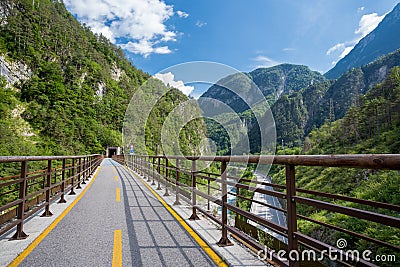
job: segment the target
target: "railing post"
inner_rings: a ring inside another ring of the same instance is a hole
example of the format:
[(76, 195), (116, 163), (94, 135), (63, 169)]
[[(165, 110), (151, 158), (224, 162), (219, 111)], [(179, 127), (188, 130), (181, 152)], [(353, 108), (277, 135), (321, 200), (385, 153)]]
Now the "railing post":
[[(152, 158), (149, 156), (148, 161), (146, 164), (148, 164), (149, 168), (149, 175), (147, 177), (147, 182), (150, 182), (151, 180), (151, 178), (152, 176), (154, 181), (154, 165), (153, 167), (154, 163), (154, 158)], [(152, 161), (151, 163), (151, 158), (152, 160)], [(153, 165), (152, 163), (153, 162)]]
[(90, 159), (91, 170), (91, 174), (93, 174), (95, 169), (95, 160), (94, 156), (91, 156)]
[(191, 174), (191, 178), (192, 194), (191, 193), (192, 201), (192, 214), (189, 219), (190, 220), (198, 220), (200, 219), (197, 214), (196, 211), (196, 195), (195, 191), (196, 187), (196, 174), (195, 176), (196, 170), (196, 161), (194, 160), (192, 160)]
[(136, 156), (136, 170), (139, 175), (140, 173), (140, 167), (139, 165), (140, 161), (139, 163), (140, 157), (141, 156)]
[(75, 160), (76, 159), (72, 158), (72, 167), (71, 180), (72, 178), (71, 185), (71, 190), (69, 194), (70, 195), (75, 195), (76, 193), (74, 191), (74, 187), (75, 171)]
[(138, 171), (137, 162), (138, 156), (134, 155), (133, 157), (134, 157), (133, 161), (134, 159), (134, 169), (137, 173)]
[(82, 170), (81, 165), (81, 158), (79, 158), (78, 161), (78, 184), (76, 189), (80, 189), (82, 188), (81, 185), (81, 168)]
[(143, 171), (142, 165), (143, 159), (142, 161), (142, 156), (139, 156), (138, 159), (138, 167), (139, 175), (141, 175), (142, 177), (143, 173), (142, 171)]
[(27, 161), (22, 161), (21, 164), (21, 174), (19, 186), (19, 198), (21, 201), (18, 206), (17, 211), (17, 220), (19, 220), (16, 233), (9, 239), (11, 240), (17, 240), (24, 239), (28, 237), (28, 235), (23, 232), (24, 218), (26, 196), (27, 182)]
[(86, 174), (86, 181), (88, 181), (90, 176), (90, 158), (88, 157), (86, 157), (86, 168), (85, 166)]
[(136, 157), (136, 170), (139, 175), (140, 175), (140, 164), (139, 166), (140, 162), (140, 157), (138, 154)]
[(148, 177), (150, 177), (152, 172), (151, 171), (151, 167), (150, 156), (146, 156), (145, 164), (146, 168), (146, 169), (148, 180), (150, 180), (150, 178)]
[(46, 186), (45, 184), (46, 190), (46, 200), (45, 198), (46, 203), (45, 210), (43, 214), (40, 216), (45, 217), (49, 217), (53, 215), (50, 210), (50, 206), (51, 188), (51, 180), (52, 164), (52, 160), (48, 160), (47, 174), (46, 179)]
[(226, 246), (233, 245), (233, 243), (229, 240), (227, 232), (227, 227), (226, 227), (228, 223), (227, 210), (226, 204), (227, 202), (227, 183), (226, 185), (227, 176), (226, 172), (227, 164), (224, 160), (221, 165), (221, 178), (222, 196), (221, 201), (222, 199), (222, 236), (220, 240), (218, 241), (217, 245), (221, 247)]
[(133, 157), (133, 166), (135, 170), (136, 173), (139, 173), (137, 161), (138, 161), (138, 157), (139, 156), (135, 155)]
[(83, 175), (82, 176), (82, 180), (81, 184), (86, 184), (86, 157), (84, 157), (83, 160), (82, 164), (82, 168), (81, 170)]
[[(292, 251), (298, 251), (298, 243), (295, 234), (297, 231), (297, 224), (296, 205), (294, 197), (296, 196), (295, 173), (295, 165), (286, 165), (286, 188), (287, 210), (287, 214), (288, 236), (288, 255)], [(289, 260), (289, 267), (299, 267), (299, 262), (294, 260)]]
[(158, 161), (156, 162), (158, 162), (157, 171), (158, 171), (157, 175), (158, 179), (157, 180), (158, 184), (156, 190), (161, 190), (161, 186), (160, 181), (161, 183), (160, 179), (161, 181), (161, 157), (158, 157)]
[(143, 156), (141, 156), (141, 166), (140, 164), (141, 169), (141, 173), (144, 179), (146, 177), (145, 172), (145, 163), (146, 165), (145, 161), (145, 157)]
[(93, 165), (93, 157), (91, 156), (89, 156), (89, 176), (91, 176), (91, 174), (92, 174), (94, 170)]
[(146, 178), (147, 174), (146, 176), (146, 160), (145, 156), (140, 157), (142, 158), (141, 165), (142, 170), (142, 174), (143, 178)]
[(175, 189), (175, 197), (176, 195), (175, 202), (174, 201), (173, 205), (179, 205), (181, 204), (179, 200), (179, 189), (180, 191), (179, 184), (180, 171), (179, 168), (179, 159), (176, 159), (176, 172)]
[(236, 185), (235, 186), (235, 206), (238, 207), (239, 207), (239, 197), (240, 199), (239, 194), (240, 196), (239, 192), (240, 188), (239, 189), (238, 185), (240, 182), (240, 177), (237, 181)]
[(96, 160), (95, 169), (99, 166), (102, 160), (102, 158), (99, 154), (97, 157), (96, 155)]
[[(207, 193), (209, 197), (210, 195), (210, 184), (211, 180), (210, 173), (208, 173), (207, 186)], [(210, 211), (210, 201), (211, 200), (207, 199), (207, 210)]]
[(140, 156), (140, 172), (143, 177), (144, 178), (145, 178), (144, 171), (144, 165), (143, 167), (144, 163), (144, 156)]
[(87, 176), (87, 159), (86, 155), (83, 159), (82, 171), (83, 173), (83, 184), (86, 184)]
[[(153, 173), (152, 177), (152, 181), (151, 185), (155, 185), (156, 169), (156, 165), (155, 161), (156, 163), (156, 159), (154, 156), (152, 162)], [(150, 176), (148, 181), (150, 182)]]
[(89, 178), (92, 173), (92, 157), (90, 156), (88, 156), (88, 176)]
[(66, 164), (66, 160), (64, 157), (62, 160), (62, 175), (61, 192), (62, 192), (61, 197), (58, 203), (66, 203), (65, 196), (65, 174)]
[(163, 196), (170, 196), (169, 192), (168, 191), (168, 177), (169, 173), (168, 166), (168, 158), (165, 158), (165, 183), (166, 181), (165, 186), (165, 192)]
[(142, 173), (143, 178), (146, 178), (146, 160), (145, 156), (142, 156), (141, 159), (142, 159), (141, 163)]

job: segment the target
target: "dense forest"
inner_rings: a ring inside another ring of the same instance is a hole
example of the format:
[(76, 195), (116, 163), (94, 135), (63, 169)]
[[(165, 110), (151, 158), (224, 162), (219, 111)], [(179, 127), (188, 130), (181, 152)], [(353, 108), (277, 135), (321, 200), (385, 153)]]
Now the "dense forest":
[[(36, 155), (102, 153), (107, 146), (122, 146), (122, 130), (125, 111), (134, 92), (151, 76), (134, 67), (126, 58), (122, 50), (114, 45), (102, 35), (93, 34), (90, 28), (79, 23), (66, 9), (62, 2), (43, 0), (32, 1), (28, 0), (9, 0), (0, 2), (0, 65), (4, 78), (0, 84), (0, 118), (1, 122), (0, 147), (0, 155)], [(166, 114), (172, 110), (177, 100), (184, 101), (189, 99), (178, 90), (174, 90), (156, 107)], [(162, 124), (162, 119), (149, 124), (155, 129), (157, 124)], [(149, 143), (150, 151), (153, 151), (154, 144)], [(175, 101), (174, 105), (168, 104)]]
[(274, 115), (277, 133), (277, 138), (280, 143), (283, 139), (284, 146), (291, 147), (302, 146), (304, 139), (312, 130), (317, 129), (327, 122), (333, 122), (343, 117), (351, 107), (359, 105), (360, 98), (372, 88), (383, 81), (392, 68), (400, 65), (400, 49), (382, 57), (368, 65), (352, 69), (345, 73), (339, 79), (314, 84), (304, 88), (295, 93), (282, 96), (272, 107), (272, 112)]
[[(320, 128), (314, 130), (306, 137), (303, 147), (289, 148), (278, 150), (278, 154), (348, 154), (391, 153), (396, 154), (400, 153), (400, 67), (394, 67), (384, 82), (376, 86), (365, 95), (360, 97), (357, 105), (350, 108), (344, 117), (334, 122), (328, 122)], [(349, 169), (314, 167), (296, 167), (296, 174), (297, 187), (301, 188), (371, 200), (400, 205), (400, 177), (398, 171), (379, 171), (360, 169)], [(398, 229), (360, 220), (336, 213), (329, 213), (325, 211), (315, 211), (299, 204), (298, 210), (300, 214), (309, 216), (313, 219), (325, 222), (372, 236), (376, 238), (400, 246), (399, 237), (400, 233)], [(333, 245), (338, 238), (346, 238), (349, 248), (369, 249), (379, 254), (391, 252), (377, 246), (371, 247), (371, 244), (303, 220), (299, 225), (299, 230)], [(275, 166), (270, 173), (274, 182), (285, 184), (285, 174), (284, 169)], [(366, 208), (360, 204), (350, 204), (344, 201), (335, 201), (334, 203), (350, 206), (356, 208)], [(387, 215), (398, 216), (395, 211)]]
[(319, 154), (327, 154), (350, 153), (354, 154), (369, 153), (383, 153), (396, 154), (400, 153), (400, 142), (399, 138), (400, 130), (400, 67), (398, 66), (393, 68), (385, 81), (371, 89), (367, 94), (360, 96), (357, 105), (352, 106), (343, 118), (332, 123), (326, 124), (322, 127), (311, 132), (305, 141), (304, 148), (306, 153)]
[(312, 84), (326, 81), (326, 78), (319, 73), (311, 70), (306, 66), (290, 64), (282, 64), (268, 68), (260, 68), (248, 73), (236, 73), (222, 79), (216, 84), (211, 87), (201, 96), (216, 99), (230, 106), (235, 112), (240, 113), (244, 112), (249, 109), (248, 103), (246, 103), (237, 95), (233, 91), (238, 91), (240, 87), (240, 93), (244, 95), (254, 90), (255, 85), (261, 92), (271, 107), (282, 95), (292, 94)]

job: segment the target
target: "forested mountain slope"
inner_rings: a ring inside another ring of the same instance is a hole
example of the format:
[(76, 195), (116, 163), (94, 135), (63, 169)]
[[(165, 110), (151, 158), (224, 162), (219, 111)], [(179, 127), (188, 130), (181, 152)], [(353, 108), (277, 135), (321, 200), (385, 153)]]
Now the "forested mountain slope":
[(318, 128), (328, 121), (332, 122), (343, 117), (351, 107), (359, 105), (359, 99), (374, 86), (380, 83), (386, 78), (389, 71), (395, 66), (400, 66), (400, 49), (365, 66), (352, 69), (341, 76), (339, 79), (311, 85), (291, 95), (282, 96), (272, 107), (276, 125), (278, 142), (283, 140), (284, 144), (291, 146), (300, 146), (307, 135), (314, 129)]
[[(230, 142), (234, 148), (240, 146), (244, 143), (239, 136), (240, 134), (229, 137), (225, 130), (234, 128), (237, 133), (241, 132), (244, 136), (249, 131), (249, 137), (250, 153), (259, 153), (261, 145), (261, 137), (260, 127), (255, 118), (256, 112), (260, 116), (266, 113), (266, 105), (259, 103), (258, 95), (253, 96), (254, 90), (261, 91), (269, 105), (272, 106), (277, 100), (286, 95), (294, 93), (310, 85), (328, 82), (320, 73), (310, 70), (307, 66), (288, 64), (282, 64), (268, 68), (260, 68), (248, 73), (237, 73), (224, 78), (215, 85), (211, 86), (200, 98), (201, 103), (203, 97), (215, 99), (231, 107), (233, 111), (237, 113), (240, 121), (235, 120), (233, 114), (221, 114), (218, 116), (219, 120), (225, 123), (226, 129), (211, 120), (206, 120), (208, 136), (217, 144), (218, 154), (224, 155), (231, 153)], [(216, 108), (211, 104), (203, 104), (202, 108), (206, 110)], [(245, 103), (238, 94), (253, 102), (249, 103)], [(233, 92), (230, 90), (236, 90), (241, 92)]]
[(320, 128), (312, 131), (306, 139), (304, 146), (305, 152), (313, 154), (327, 154), (350, 153), (362, 154), (377, 153), (400, 154), (400, 67), (398, 66), (393, 68), (385, 81), (372, 89), (365, 95), (360, 97), (357, 105), (350, 108), (343, 118), (334, 122), (325, 124)]
[[(361, 97), (357, 106), (352, 107), (343, 118), (334, 122), (325, 124), (320, 128), (312, 131), (306, 138), (303, 148), (286, 149), (277, 153), (282, 154), (343, 154), (348, 153), (352, 154), (389, 153), (400, 154), (400, 67), (394, 67), (386, 80), (369, 91), (366, 95)], [(358, 198), (400, 205), (399, 191), (400, 177), (398, 171), (372, 170), (347, 168), (343, 169), (338, 168), (308, 167), (301, 166), (296, 168), (296, 175), (297, 187), (317, 191), (345, 195)], [(339, 227), (367, 234), (377, 239), (400, 246), (398, 229), (367, 222), (337, 213), (329, 213), (325, 211), (314, 211), (300, 205), (298, 210), (300, 214), (309, 216), (314, 219), (335, 225)], [(333, 244), (340, 238), (345, 238), (348, 242), (347, 249), (369, 249), (377, 254), (394, 253), (384, 248), (361, 241), (353, 237), (333, 231), (310, 222), (302, 221), (299, 225), (299, 230), (316, 237), (322, 237), (325, 242)], [(285, 169), (275, 167), (271, 174), (273, 181), (285, 184)], [(337, 200), (334, 204), (340, 204), (356, 208), (366, 208), (361, 205)], [(398, 216), (395, 212), (386, 211), (389, 215)]]
[[(112, 44), (104, 36), (93, 34), (89, 27), (80, 24), (66, 9), (62, 1), (35, 0), (1, 0), (0, 5), (0, 73), (5, 80), (0, 84), (0, 121), (0, 155), (101, 153), (106, 146), (122, 145), (121, 131), (127, 106), (136, 89), (144, 83), (150, 76), (135, 67), (126, 59), (122, 50)], [(168, 98), (170, 110), (179, 103), (173, 100), (188, 99), (177, 90), (173, 90)], [(161, 123), (166, 114), (162, 113), (157, 123)]]
[[(307, 66), (288, 64), (282, 64), (268, 68), (260, 68), (248, 73), (240, 73), (231, 75), (223, 79), (218, 83), (229, 86), (231, 83), (233, 88), (241, 88), (241, 93), (246, 94), (249, 90), (253, 82), (261, 91), (270, 105), (271, 105), (282, 96), (296, 92), (312, 84), (327, 81), (320, 73), (310, 70)], [(216, 99), (230, 106), (235, 112), (244, 112), (250, 107), (236, 95), (228, 89), (218, 85), (213, 85), (201, 96)]]

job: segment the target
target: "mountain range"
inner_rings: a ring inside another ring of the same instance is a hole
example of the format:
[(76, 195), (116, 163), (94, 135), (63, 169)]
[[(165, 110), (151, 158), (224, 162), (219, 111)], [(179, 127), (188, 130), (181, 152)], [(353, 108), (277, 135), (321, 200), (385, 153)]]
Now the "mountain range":
[(400, 48), (400, 4), (399, 2), (390, 13), (386, 15), (379, 25), (370, 33), (358, 42), (354, 48), (350, 52), (350, 53), (340, 60), (332, 69), (325, 73), (325, 77), (329, 79), (337, 79), (344, 73), (352, 68), (363, 66), (379, 58)]
[[(399, 49), (364, 66), (351, 69), (335, 80), (327, 80), (323, 75), (312, 71), (307, 66), (284, 64), (268, 68), (262, 68), (243, 75), (236, 74), (226, 77), (217, 84), (231, 85), (229, 84), (241, 85), (242, 94), (248, 91), (252, 82), (261, 90), (269, 104), (275, 121), (277, 142), (291, 147), (302, 146), (304, 140), (311, 131), (320, 127), (327, 122), (333, 122), (344, 117), (351, 107), (359, 105), (360, 98), (372, 88), (384, 81), (392, 68), (400, 65), (400, 49)], [(214, 85), (201, 97), (210, 97), (230, 106), (241, 117), (241, 122), (234, 121), (229, 113), (218, 116), (219, 120), (225, 122), (226, 127), (232, 129), (240, 129), (244, 123), (248, 130), (248, 134), (252, 153), (260, 153), (260, 139), (261, 131), (255, 119), (254, 112), (260, 112), (255, 105), (251, 108), (237, 95), (221, 85)], [(217, 126), (213, 121), (207, 120), (210, 138), (216, 141), (219, 148), (226, 153), (231, 150), (227, 147), (228, 138), (221, 127)], [(231, 141), (236, 145), (240, 143), (241, 137)], [(213, 107), (203, 106), (208, 109)], [(219, 144), (217, 140), (223, 140)], [(270, 116), (267, 112), (265, 116)]]
[[(312, 130), (320, 127), (327, 122), (331, 123), (344, 117), (351, 107), (359, 105), (360, 98), (367, 93), (370, 89), (384, 81), (392, 68), (400, 64), (400, 36), (395, 32), (400, 32), (400, 3), (382, 21), (375, 30), (363, 38), (359, 42), (349, 54), (337, 63), (335, 67), (323, 75), (317, 72), (312, 71), (306, 66), (283, 64), (268, 68), (261, 68), (245, 74), (245, 76), (237, 74), (226, 78), (232, 83), (242, 84), (242, 92), (247, 93), (249, 86), (249, 82), (240, 81), (243, 77), (248, 78), (261, 90), (269, 104), (275, 120), (277, 141), (287, 146), (301, 146), (306, 137)], [(201, 97), (211, 97), (228, 105), (240, 115), (242, 121), (246, 120), (251, 146), (251, 152), (256, 153), (260, 150), (259, 143), (261, 131), (255, 122), (254, 116), (245, 116), (244, 114), (251, 114), (251, 109), (236, 95), (228, 89), (218, 85), (212, 85)], [(218, 130), (218, 137), (211, 131), (209, 135), (221, 140), (221, 129)], [(209, 129), (217, 129), (214, 123)], [(207, 125), (211, 125), (210, 120)], [(231, 127), (241, 127), (237, 125)]]
[(312, 130), (320, 127), (327, 122), (332, 122), (342, 118), (352, 106), (359, 106), (360, 97), (367, 93), (370, 89), (384, 81), (392, 67), (400, 65), (400, 49), (364, 66), (351, 69), (342, 75), (339, 79), (312, 85), (302, 89), (295, 93), (290, 95), (286, 95), (277, 100), (272, 107), (272, 111), (275, 120), (277, 133), (277, 139), (290, 146), (301, 145), (303, 140)]
[(222, 80), (216, 85), (211, 86), (201, 97), (206, 97), (215, 99), (224, 103), (231, 107), (235, 111), (240, 113), (250, 108), (241, 98), (226, 87), (232, 86), (232, 87), (236, 88), (240, 87), (241, 93), (246, 94), (250, 89), (253, 84), (255, 84), (265, 97), (269, 104), (271, 105), (282, 96), (296, 92), (303, 88), (315, 83), (325, 82), (327, 79), (319, 73), (311, 70), (307, 67), (308, 66), (288, 64), (283, 64), (269, 68), (260, 68), (248, 73), (239, 73), (228, 76)]
[[(1, 154), (57, 154), (91, 152), (101, 152), (107, 145), (120, 145), (124, 114), (130, 99), (136, 91), (150, 76), (135, 67), (125, 57), (121, 49), (111, 44), (104, 36), (93, 34), (89, 28), (81, 25), (65, 8), (62, 2), (52, 1), (7, 0), (0, 2), (0, 72), (4, 79), (0, 84), (2, 97), (0, 103), (1, 136), (0, 140)], [(262, 68), (240, 75), (235, 74), (224, 78), (224, 84), (238, 84), (245, 95), (253, 83), (258, 86), (270, 106), (275, 119), (278, 142), (290, 146), (302, 145), (308, 134), (326, 123), (331, 123), (345, 116), (350, 108), (359, 104), (359, 99), (372, 88), (385, 80), (390, 70), (400, 64), (400, 51), (394, 49), (400, 46), (399, 36), (393, 33), (399, 32), (399, 4), (383, 20), (376, 29), (360, 41), (353, 50), (324, 76), (301, 65), (283, 64), (269, 68)], [(257, 153), (260, 129), (257, 130), (253, 112), (240, 98), (222, 86), (214, 85), (202, 96), (216, 99), (230, 106), (239, 116), (241, 123), (232, 127), (247, 127), (251, 145), (251, 152)], [(146, 133), (154, 132), (168, 115), (167, 111), (186, 98), (176, 90), (162, 102), (170, 108), (161, 107), (154, 112), (161, 119), (147, 125)], [(224, 141), (221, 147), (225, 147), (226, 139), (216, 125), (212, 125), (213, 130), (209, 134)], [(158, 136), (146, 136), (148, 143), (160, 142)], [(341, 62), (353, 62), (340, 70)], [(230, 118), (222, 114), (220, 119), (229, 122)], [(256, 110), (261, 113), (266, 110)]]

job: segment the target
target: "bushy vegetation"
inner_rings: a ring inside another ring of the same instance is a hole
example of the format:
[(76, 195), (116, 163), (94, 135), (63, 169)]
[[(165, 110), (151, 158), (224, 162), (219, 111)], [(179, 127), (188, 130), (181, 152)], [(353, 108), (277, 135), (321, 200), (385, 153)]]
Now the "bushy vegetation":
[[(399, 141), (400, 131), (400, 67), (394, 67), (388, 77), (383, 83), (376, 86), (365, 95), (360, 97), (357, 105), (352, 107), (343, 118), (332, 123), (326, 123), (322, 127), (311, 132), (305, 141), (302, 152), (298, 147), (297, 152), (286, 149), (278, 153), (293, 154), (340, 154), (349, 153), (353, 154), (388, 153), (400, 154), (400, 145)], [(306, 189), (393, 204), (400, 205), (400, 175), (398, 171), (383, 171), (360, 169), (326, 168), (321, 167), (296, 167), (296, 179), (297, 187)], [(313, 219), (335, 225), (349, 230), (368, 235), (380, 240), (399, 246), (400, 242), (400, 233), (398, 229), (364, 221), (339, 214), (316, 210), (307, 206), (299, 205), (298, 212)], [(345, 238), (348, 242), (348, 247), (361, 250), (369, 249), (375, 253), (380, 254), (389, 253), (390, 251), (367, 242), (323, 227), (307, 221), (300, 221), (298, 230), (335, 246), (336, 239)], [(274, 167), (271, 171), (274, 182), (285, 184), (285, 173), (284, 168)], [(331, 201), (337, 204), (374, 211), (373, 207), (337, 200)], [(379, 212), (393, 216), (399, 216), (398, 213), (380, 209)]]
[[(131, 98), (137, 89), (151, 76), (134, 67), (131, 62), (126, 59), (122, 50), (114, 45), (102, 35), (93, 34), (90, 28), (79, 23), (65, 8), (61, 1), (36, 0), (8, 0), (1, 1), (2, 19), (0, 25), (0, 54), (5, 56), (7, 62), (19, 62), (26, 65), (30, 72), (30, 77), (11, 86), (2, 83), (0, 92), (1, 120), (0, 155), (25, 155), (46, 154), (55, 155), (98, 153), (103, 153), (106, 146), (122, 146), (122, 129), (125, 112)], [(157, 132), (168, 114), (177, 104), (188, 99), (179, 90), (175, 90), (159, 102), (153, 113), (157, 117), (149, 123), (148, 132)], [(159, 143), (159, 139), (149, 137), (147, 146), (154, 153), (154, 142)], [(196, 124), (191, 127), (202, 127)], [(181, 138), (189, 138), (186, 134)], [(159, 86), (164, 86), (161, 82)]]
[[(15, 85), (13, 89), (15, 100), (14, 109), (21, 106), (24, 110), (20, 117), (27, 122), (35, 135), (35, 150), (29, 149), (29, 142), (23, 142), (20, 147), (26, 147), (25, 151), (17, 151), (10, 149), (3, 150), (1, 155), (36, 154), (62, 154), (101, 153), (107, 145), (121, 145), (121, 131), (124, 113), (130, 97), (138, 87), (147, 79), (148, 75), (135, 68), (124, 56), (122, 50), (113, 45), (103, 36), (93, 34), (88, 27), (82, 27), (59, 1), (23, 1), (10, 0), (2, 2), (2, 8), (6, 15), (6, 21), (0, 25), (0, 52), (11, 62), (20, 62), (27, 65), (31, 72), (30, 78)], [(15, 146), (15, 142), (9, 142), (10, 135), (2, 134), (3, 141)], [(15, 130), (15, 124), (10, 122), (10, 130)]]
[(280, 143), (282, 139), (286, 146), (301, 146), (307, 135), (312, 131), (319, 128), (327, 122), (332, 123), (337, 120), (343, 118), (350, 108), (359, 105), (360, 98), (372, 88), (383, 81), (392, 67), (400, 65), (400, 49), (360, 68), (351, 69), (336, 80), (317, 83), (304, 88), (295, 93), (289, 95), (285, 95), (278, 99), (271, 108), (276, 123), (277, 139)]
[(345, 116), (341, 119), (330, 124), (326, 124), (322, 127), (311, 132), (306, 140), (305, 148), (307, 153), (316, 154), (359, 153), (400, 153), (400, 139), (399, 141), (400, 127), (400, 67), (394, 67), (386, 80), (381, 84), (370, 90), (366, 95), (359, 98), (358, 104), (351, 107)]

